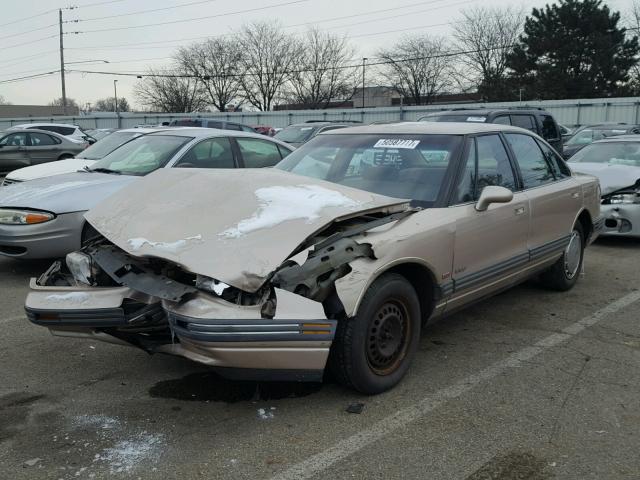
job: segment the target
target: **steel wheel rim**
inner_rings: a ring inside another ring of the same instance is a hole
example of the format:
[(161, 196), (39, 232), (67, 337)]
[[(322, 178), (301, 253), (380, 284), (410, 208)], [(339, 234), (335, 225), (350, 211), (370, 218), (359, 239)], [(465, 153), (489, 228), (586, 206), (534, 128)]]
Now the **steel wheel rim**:
[(394, 299), (387, 301), (381, 305), (369, 323), (367, 334), (366, 352), (369, 365), (373, 372), (378, 375), (387, 375), (394, 372), (402, 362), (406, 354), (410, 333), (409, 313), (403, 302)]
[(565, 273), (568, 279), (572, 279), (577, 274), (580, 265), (582, 245), (582, 240), (579, 232), (573, 230), (569, 243), (566, 248), (564, 254), (564, 259)]

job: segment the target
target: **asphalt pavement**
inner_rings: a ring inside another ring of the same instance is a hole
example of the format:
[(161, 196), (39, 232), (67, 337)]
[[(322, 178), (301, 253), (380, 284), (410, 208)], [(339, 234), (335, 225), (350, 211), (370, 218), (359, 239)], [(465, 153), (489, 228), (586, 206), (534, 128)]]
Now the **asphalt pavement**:
[(42, 272), (50, 262), (19, 262), (0, 258), (0, 478), (15, 479), (338, 479), (616, 479), (640, 479), (640, 240), (602, 239), (586, 251), (585, 275), (570, 293), (549, 292), (531, 281), (424, 329), (419, 352), (407, 377), (394, 390), (374, 397), (363, 396), (334, 384), (276, 384), (229, 381), (190, 361), (92, 341), (52, 337), (46, 329), (29, 324), (22, 310), (29, 278)]

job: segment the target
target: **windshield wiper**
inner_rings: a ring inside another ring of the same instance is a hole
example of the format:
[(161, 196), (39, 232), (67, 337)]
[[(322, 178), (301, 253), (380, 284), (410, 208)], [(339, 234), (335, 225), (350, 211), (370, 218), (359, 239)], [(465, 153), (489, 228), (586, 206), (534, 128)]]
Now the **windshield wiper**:
[(120, 175), (122, 172), (118, 170), (114, 170), (107, 168), (101, 167), (90, 169), (92, 168), (85, 167), (88, 171), (101, 173), (114, 174)]

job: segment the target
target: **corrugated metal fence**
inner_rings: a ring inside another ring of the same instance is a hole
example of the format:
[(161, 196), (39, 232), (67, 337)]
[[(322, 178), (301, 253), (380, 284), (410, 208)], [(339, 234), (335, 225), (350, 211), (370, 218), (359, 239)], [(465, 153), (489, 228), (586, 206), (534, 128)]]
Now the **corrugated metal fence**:
[(119, 117), (112, 113), (97, 113), (93, 115), (61, 117), (36, 117), (0, 119), (0, 130), (17, 124), (39, 122), (72, 123), (87, 129), (92, 128), (127, 128), (139, 125), (159, 124), (174, 119), (199, 117), (224, 119), (250, 125), (267, 125), (275, 127), (281, 127), (310, 120), (325, 120), (334, 121), (355, 120), (367, 123), (404, 120), (409, 121), (415, 120), (431, 112), (457, 108), (541, 107), (550, 112), (558, 122), (569, 127), (604, 122), (623, 122), (633, 124), (640, 123), (640, 97), (620, 98), (512, 102), (477, 104), (479, 103), (401, 107), (384, 107), (357, 109), (303, 110), (264, 112), (212, 113), (206, 112), (186, 114), (162, 114), (122, 113)]

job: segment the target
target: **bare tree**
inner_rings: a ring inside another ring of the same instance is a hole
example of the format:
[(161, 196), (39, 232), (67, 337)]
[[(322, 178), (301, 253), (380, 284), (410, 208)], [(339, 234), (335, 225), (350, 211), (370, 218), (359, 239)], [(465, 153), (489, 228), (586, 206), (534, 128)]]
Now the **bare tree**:
[(181, 77), (173, 70), (151, 70), (134, 86), (134, 93), (139, 103), (154, 111), (170, 113), (185, 113), (203, 110), (207, 107), (208, 103), (206, 96), (198, 79), (189, 77)]
[(463, 11), (461, 21), (457, 23), (453, 33), (457, 49), (465, 53), (458, 57), (462, 68), (459, 73), (462, 78), (476, 85), (480, 94), (488, 101), (503, 99), (506, 95), (507, 59), (519, 37), (522, 31), (525, 17), (521, 9), (509, 7), (505, 8), (489, 7), (478, 7)]
[(189, 46), (181, 48), (176, 55), (176, 61), (183, 71), (196, 76), (200, 78), (202, 86), (209, 98), (209, 102), (220, 111), (225, 111), (227, 106), (237, 100), (242, 89), (241, 78), (243, 71), (243, 65), (241, 61), (241, 50), (237, 41), (223, 37), (219, 37)]
[[(69, 107), (79, 109), (79, 105), (77, 101), (75, 99), (67, 97), (66, 99), (66, 103), (67, 107)], [(62, 97), (60, 97), (53, 100), (49, 103), (49, 106), (63, 106), (63, 101)]]
[(241, 78), (244, 98), (252, 105), (262, 111), (271, 110), (275, 100), (282, 93), (282, 89), (292, 70), (297, 67), (296, 60), (300, 57), (297, 51), (300, 47), (298, 42), (292, 36), (285, 34), (277, 23), (269, 22), (256, 22), (243, 26), (238, 35), (243, 54), (241, 62), (244, 74)]
[(307, 33), (298, 50), (299, 58), (295, 67), (290, 74), (286, 89), (287, 100), (293, 103), (300, 103), (311, 109), (326, 108), (333, 98), (351, 98), (358, 80), (358, 68), (351, 66), (356, 49), (349, 45), (346, 37), (323, 32), (316, 28), (311, 28)]
[[(626, 25), (630, 37), (636, 36), (640, 34), (640, 0), (633, 0), (629, 11), (626, 16)], [(640, 63), (636, 63), (630, 70), (630, 79), (628, 87), (630, 93), (637, 96), (640, 92)]]
[(411, 103), (416, 105), (432, 103), (434, 97), (450, 85), (450, 79), (448, 73), (448, 64), (450, 60), (446, 55), (447, 51), (443, 38), (425, 35), (415, 35), (406, 37), (388, 49), (381, 49), (376, 55), (385, 63), (381, 68), (381, 75), (385, 82)]
[[(116, 110), (115, 105), (115, 97), (107, 97), (96, 101), (93, 108), (94, 111), (113, 112)], [(117, 102), (118, 103), (117, 107), (119, 112), (130, 112), (130, 106), (126, 98), (122, 97), (118, 97)]]

